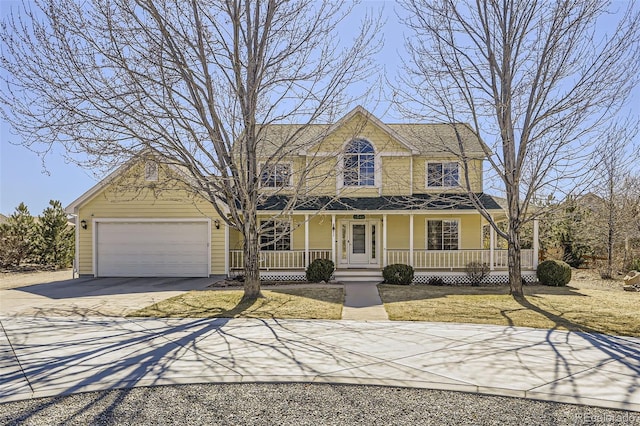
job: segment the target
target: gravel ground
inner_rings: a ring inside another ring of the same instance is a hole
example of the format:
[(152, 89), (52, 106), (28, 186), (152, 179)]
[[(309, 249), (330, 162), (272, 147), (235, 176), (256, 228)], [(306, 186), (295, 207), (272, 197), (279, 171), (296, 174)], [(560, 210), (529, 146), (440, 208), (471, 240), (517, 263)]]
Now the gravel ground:
[(0, 424), (13, 425), (257, 425), (396, 425), (597, 425), (640, 425), (640, 413), (520, 399), (454, 392), (386, 387), (312, 384), (228, 384), (224, 385), (190, 385), (138, 388), (89, 393), (0, 404)]

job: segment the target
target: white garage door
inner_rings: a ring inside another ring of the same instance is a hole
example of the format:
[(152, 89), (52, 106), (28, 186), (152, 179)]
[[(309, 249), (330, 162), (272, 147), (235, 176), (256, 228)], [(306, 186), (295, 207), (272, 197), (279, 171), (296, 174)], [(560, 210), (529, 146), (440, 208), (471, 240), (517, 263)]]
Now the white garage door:
[(96, 275), (103, 277), (156, 277), (160, 276), (177, 277), (205, 277), (209, 275), (209, 246), (210, 239), (208, 222), (179, 222), (175, 221), (161, 222), (96, 222)]

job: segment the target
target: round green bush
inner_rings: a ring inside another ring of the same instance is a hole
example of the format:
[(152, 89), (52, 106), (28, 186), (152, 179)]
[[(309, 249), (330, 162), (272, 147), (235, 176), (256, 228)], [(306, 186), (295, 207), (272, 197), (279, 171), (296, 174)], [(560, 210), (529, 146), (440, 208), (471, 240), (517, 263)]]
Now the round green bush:
[(539, 264), (536, 271), (538, 280), (543, 284), (551, 286), (565, 286), (571, 279), (571, 267), (565, 262), (557, 260), (545, 260)]
[(329, 259), (314, 259), (308, 267), (306, 271), (306, 277), (307, 281), (311, 282), (330, 281), (332, 276), (335, 269), (335, 266), (333, 261)]
[(384, 282), (388, 284), (393, 284), (408, 285), (412, 283), (414, 276), (414, 270), (411, 266), (403, 264), (393, 264), (386, 266), (383, 270), (383, 274)]

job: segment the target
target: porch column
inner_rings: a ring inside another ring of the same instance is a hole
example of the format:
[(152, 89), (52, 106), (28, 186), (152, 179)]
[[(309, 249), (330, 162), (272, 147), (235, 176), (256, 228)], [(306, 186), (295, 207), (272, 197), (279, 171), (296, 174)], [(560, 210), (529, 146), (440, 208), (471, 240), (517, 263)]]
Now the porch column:
[(304, 217), (305, 222), (304, 226), (305, 236), (305, 244), (304, 263), (305, 269), (308, 267), (310, 258), (309, 257), (309, 216), (307, 213)]
[(230, 260), (230, 241), (229, 243), (230, 236), (229, 225), (225, 222), (223, 222), (224, 230), (224, 245), (225, 249), (224, 250), (225, 255), (224, 264), (225, 274), (228, 278), (230, 270), (230, 264), (229, 266)]
[(491, 271), (495, 270), (494, 248), (495, 244), (495, 231), (492, 225), (489, 223), (490, 245), (490, 269)]
[(414, 215), (410, 213), (409, 218), (409, 264), (410, 266), (414, 266)]
[(336, 250), (336, 218), (335, 214), (332, 214), (331, 217), (332, 228), (331, 229), (331, 258), (334, 263), (334, 265), (337, 265)]
[(383, 267), (387, 266), (387, 215), (383, 213), (382, 233), (383, 233), (382, 237), (383, 237), (382, 243), (383, 247), (382, 246), (383, 260)]
[(533, 243), (532, 264), (532, 268), (537, 270), (539, 255), (539, 223), (538, 219), (533, 219)]

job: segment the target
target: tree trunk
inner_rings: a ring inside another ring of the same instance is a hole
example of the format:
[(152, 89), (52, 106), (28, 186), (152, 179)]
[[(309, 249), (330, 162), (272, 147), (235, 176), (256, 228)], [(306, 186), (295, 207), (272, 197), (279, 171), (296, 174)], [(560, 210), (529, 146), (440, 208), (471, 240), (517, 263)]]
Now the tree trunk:
[(511, 221), (508, 233), (508, 258), (509, 280), (510, 292), (513, 297), (521, 297), (524, 295), (523, 290), (523, 286), (521, 270), (521, 252), (520, 239), (518, 225)]
[(243, 249), (244, 255), (244, 268), (245, 276), (243, 301), (248, 300), (254, 300), (263, 297), (260, 290), (259, 257), (259, 238), (257, 228), (257, 217), (248, 215), (245, 219), (244, 230), (244, 245)]
[(608, 226), (607, 245), (607, 278), (613, 278), (613, 262), (614, 240), (615, 225), (614, 209), (615, 207), (613, 203), (613, 188), (611, 191), (608, 208), (609, 210)]

